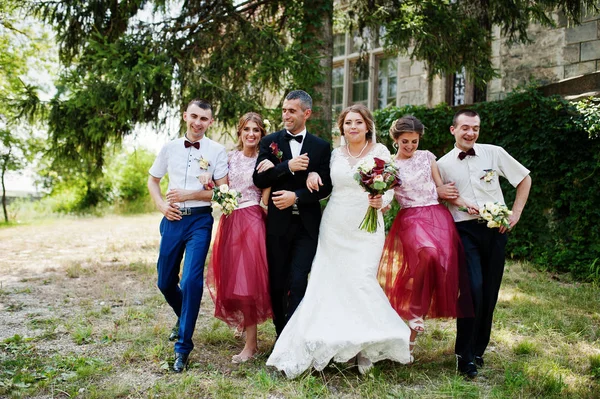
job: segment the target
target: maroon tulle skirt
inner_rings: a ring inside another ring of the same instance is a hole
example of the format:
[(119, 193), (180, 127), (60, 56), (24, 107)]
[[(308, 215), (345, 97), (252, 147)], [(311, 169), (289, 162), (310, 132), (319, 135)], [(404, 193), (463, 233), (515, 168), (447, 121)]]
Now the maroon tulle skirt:
[(422, 207), (407, 208), (400, 210), (391, 228), (386, 240), (378, 274), (379, 281), (389, 299), (392, 306), (403, 319), (409, 320), (418, 316), (434, 318), (472, 317), (473, 308), (461, 241), (450, 213), (442, 204)]
[(215, 305), (215, 316), (233, 327), (241, 326), (245, 327), (258, 324), (272, 317), (269, 289), (268, 269), (266, 251), (266, 215), (259, 205), (234, 210), (229, 216), (221, 216), (214, 242), (210, 263), (207, 274), (207, 286)]

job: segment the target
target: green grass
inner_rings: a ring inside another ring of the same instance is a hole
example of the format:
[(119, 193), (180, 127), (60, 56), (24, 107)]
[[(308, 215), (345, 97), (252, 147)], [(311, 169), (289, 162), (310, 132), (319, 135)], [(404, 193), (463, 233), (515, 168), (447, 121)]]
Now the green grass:
[(78, 393), (80, 386), (97, 380), (110, 372), (111, 366), (101, 359), (70, 354), (48, 356), (37, 350), (32, 340), (16, 335), (3, 341), (0, 345), (2, 354), (0, 358), (0, 397), (27, 397), (47, 394), (57, 390), (72, 397)]
[[(275, 335), (271, 322), (259, 326), (259, 356), (245, 364), (233, 365), (229, 359), (244, 347), (228, 326), (212, 317), (213, 310), (209, 295), (205, 293), (194, 340), (196, 346), (191, 355), (190, 369), (179, 376), (169, 371), (173, 358), (173, 343), (166, 340), (175, 318), (156, 286), (155, 264), (136, 252), (131, 259), (117, 251), (130, 251), (137, 247), (131, 243), (121, 243), (100, 256), (102, 261), (80, 260), (65, 264), (65, 273), (48, 278), (27, 280), (25, 288), (0, 287), (0, 302), (11, 316), (26, 313), (24, 321), (29, 339), (16, 334), (0, 343), (0, 398), (50, 397), (121, 398), (141, 397), (158, 398), (204, 397), (211, 398), (587, 398), (599, 397), (600, 388), (600, 289), (597, 285), (575, 282), (569, 276), (553, 275), (537, 271), (527, 264), (509, 262), (498, 302), (489, 350), (485, 356), (486, 365), (474, 381), (467, 380), (456, 374), (454, 354), (455, 322), (451, 320), (426, 320), (426, 333), (418, 337), (414, 365), (402, 365), (389, 361), (378, 362), (369, 375), (361, 376), (352, 364), (331, 364), (321, 372), (309, 371), (291, 381), (265, 363)], [(40, 294), (40, 289), (53, 294), (56, 302), (46, 310), (31, 310), (29, 298)], [(54, 289), (62, 284), (72, 287), (91, 287), (80, 294), (66, 289), (55, 296)], [(156, 248), (146, 248), (154, 259)]]

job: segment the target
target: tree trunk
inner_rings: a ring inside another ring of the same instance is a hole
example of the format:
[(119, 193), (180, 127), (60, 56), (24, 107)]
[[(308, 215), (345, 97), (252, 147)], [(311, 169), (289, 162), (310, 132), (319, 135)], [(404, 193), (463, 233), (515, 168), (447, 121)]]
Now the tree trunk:
[(7, 162), (4, 162), (2, 165), (1, 179), (0, 177), (2, 188), (2, 204), (5, 221), (5, 224), (9, 222), (7, 210), (7, 205), (5, 182), (5, 175)]
[(313, 108), (313, 113), (310, 123), (310, 130), (320, 137), (331, 142), (332, 119), (331, 90), (332, 80), (333, 40), (333, 0), (304, 0), (306, 34), (304, 36), (304, 45), (313, 47), (318, 58), (321, 74), (318, 80), (313, 83), (311, 95), (314, 101)]

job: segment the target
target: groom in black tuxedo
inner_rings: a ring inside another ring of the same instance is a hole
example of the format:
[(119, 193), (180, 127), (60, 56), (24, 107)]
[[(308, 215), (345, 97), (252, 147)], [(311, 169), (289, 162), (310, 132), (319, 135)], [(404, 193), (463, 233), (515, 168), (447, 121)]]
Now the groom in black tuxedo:
[[(312, 98), (305, 91), (295, 90), (288, 94), (283, 102), (282, 115), (285, 129), (269, 134), (260, 141), (260, 150), (253, 176), (254, 184), (260, 188), (272, 187), (268, 205), (267, 232), (267, 248), (273, 320), (278, 336), (304, 296), (313, 259), (316, 251), (321, 213), (319, 200), (329, 195), (332, 189), (329, 166), (331, 153), (331, 148), (329, 143), (307, 132), (306, 123), (312, 112)], [(317, 172), (321, 178), (322, 184), (319, 191), (310, 192), (306, 186), (307, 175), (312, 171)], [(265, 170), (265, 160), (271, 161), (276, 167)]]

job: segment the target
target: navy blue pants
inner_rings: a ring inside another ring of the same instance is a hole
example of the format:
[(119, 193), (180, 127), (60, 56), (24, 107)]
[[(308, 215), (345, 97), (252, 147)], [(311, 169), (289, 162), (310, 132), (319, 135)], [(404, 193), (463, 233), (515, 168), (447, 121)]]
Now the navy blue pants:
[[(175, 352), (186, 354), (190, 353), (194, 347), (192, 339), (203, 293), (203, 278), (205, 262), (210, 243), (213, 223), (213, 216), (209, 213), (184, 216), (181, 221), (170, 221), (163, 217), (160, 225), (161, 241), (157, 265), (158, 275), (158, 287), (180, 320), (179, 339), (175, 344)], [(180, 266), (185, 251), (185, 256), (181, 281), (179, 280)]]
[(457, 334), (455, 346), (455, 353), (461, 356), (464, 361), (472, 361), (475, 356), (483, 356), (490, 339), (494, 311), (497, 301), (504, 270), (505, 260), (505, 248), (507, 240), (507, 234), (500, 234), (497, 228), (491, 229), (484, 223), (474, 221), (457, 222), (456, 226), (464, 248), (466, 265), (470, 283), (474, 309), (474, 318), (457, 318)]

